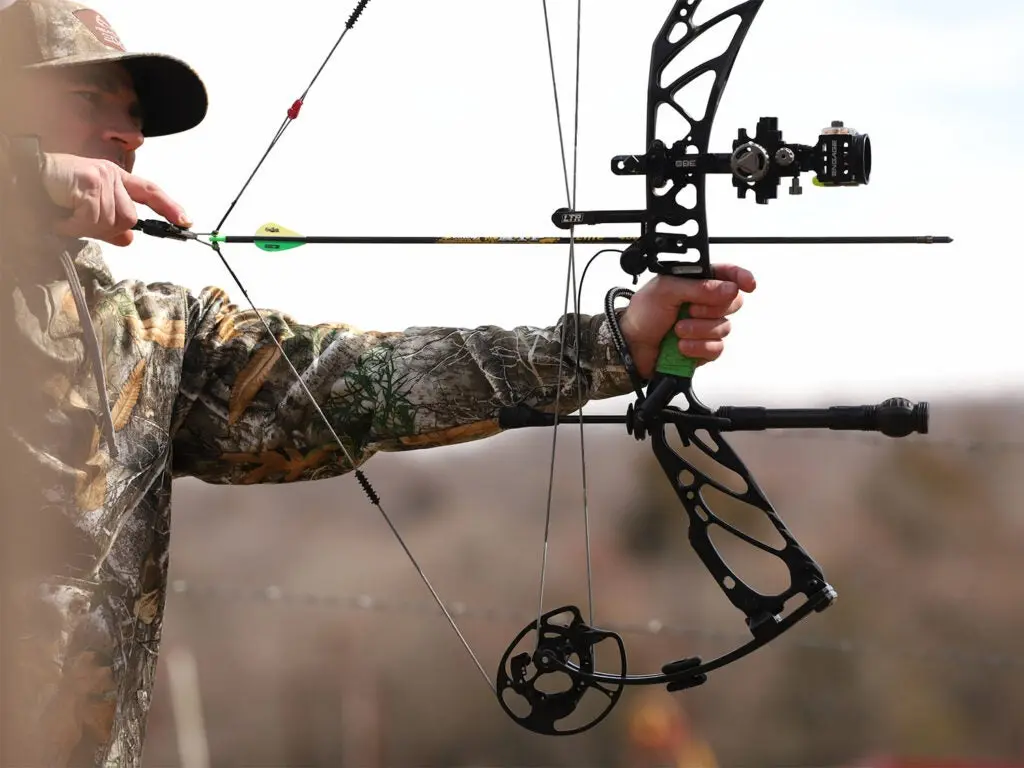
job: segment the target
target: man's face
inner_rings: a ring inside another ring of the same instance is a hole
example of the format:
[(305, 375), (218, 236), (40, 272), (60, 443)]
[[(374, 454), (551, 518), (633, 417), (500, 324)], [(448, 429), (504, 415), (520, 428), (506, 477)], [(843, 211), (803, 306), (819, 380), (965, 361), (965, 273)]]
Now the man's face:
[(11, 103), (4, 106), (14, 124), (6, 126), (11, 133), (38, 135), (42, 150), (52, 153), (64, 153), (112, 161), (130, 173), (134, 166), (136, 152), (144, 141), (141, 110), (130, 75), (119, 63), (104, 63), (93, 65), (34, 71), (22, 75), (14, 85)]

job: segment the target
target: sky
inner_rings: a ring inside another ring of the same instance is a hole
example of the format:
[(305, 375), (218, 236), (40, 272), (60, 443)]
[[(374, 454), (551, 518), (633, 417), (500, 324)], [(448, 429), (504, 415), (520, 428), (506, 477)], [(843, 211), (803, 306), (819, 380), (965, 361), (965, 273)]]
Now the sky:
[[(1016, 40), (1024, 26), (1024, 6), (1015, 0), (982, 0), (969, 6), (950, 0), (766, 0), (738, 58), (714, 124), (712, 151), (727, 151), (740, 126), (753, 130), (760, 116), (777, 116), (787, 140), (814, 144), (820, 129), (837, 118), (871, 136), (875, 161), (870, 185), (831, 191), (806, 184), (803, 197), (781, 196), (766, 207), (738, 199), (727, 177), (711, 178), (707, 195), (711, 235), (951, 235), (954, 245), (715, 247), (711, 258), (748, 267), (759, 285), (736, 317), (723, 359), (700, 370), (695, 387), (708, 404), (872, 402), (896, 394), (917, 400), (1016, 392), (1024, 381), (1024, 360), (1015, 300), (1023, 285), (1019, 179), (1024, 171), (1018, 136), (1024, 111), (1024, 55)], [(269, 220), (309, 235), (557, 235), (549, 216), (566, 202), (541, 0), (509, 4), (492, 0), (372, 0), (311, 91), (302, 112), (271, 155), (223, 229), (227, 234), (250, 234)], [(156, 182), (187, 208), (200, 232), (213, 228), (266, 147), (292, 101), (301, 93), (343, 28), (355, 1), (297, 0), (283, 4), (97, 0), (97, 5), (129, 49), (172, 53), (198, 69), (212, 99), (206, 122), (186, 134), (150, 140), (139, 154), (135, 173)], [(567, 248), (556, 246), (312, 246), (275, 255), (235, 244), (223, 250), (258, 306), (285, 310), (303, 322), (343, 322), (370, 329), (395, 330), (417, 325), (552, 325), (562, 312)], [(586, 0), (583, 9), (577, 200), (580, 208), (642, 207), (642, 180), (613, 176), (608, 163), (613, 155), (643, 152), (649, 48), (671, 6), (670, 0)], [(139, 238), (133, 247), (106, 250), (116, 277), (224, 287), (241, 304), (243, 298), (214, 254), (199, 245)], [(571, 173), (576, 1), (547, 1)], [(587, 275), (582, 309), (599, 313), (607, 289), (630, 284), (614, 254), (602, 256)], [(634, 235), (636, 227), (606, 225), (580, 234)], [(577, 248), (580, 269), (596, 248)], [(704, 0), (710, 10), (731, 6), (727, 0)]]

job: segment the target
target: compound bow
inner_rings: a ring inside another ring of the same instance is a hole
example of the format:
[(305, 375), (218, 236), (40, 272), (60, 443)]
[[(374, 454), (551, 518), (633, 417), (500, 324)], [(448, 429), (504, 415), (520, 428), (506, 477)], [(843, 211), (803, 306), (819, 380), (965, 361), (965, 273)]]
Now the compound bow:
[[(680, 353), (674, 332), (664, 339), (655, 374), (644, 390), (634, 375), (636, 401), (619, 420), (638, 441), (650, 437), (655, 455), (687, 513), (690, 544), (729, 601), (743, 613), (752, 639), (709, 662), (693, 656), (663, 665), (659, 674), (627, 675), (625, 647), (619, 634), (589, 627), (575, 605), (549, 611), (519, 632), (504, 655), (498, 677), (499, 701), (509, 715), (527, 729), (544, 734), (575, 734), (592, 727), (611, 711), (626, 685), (664, 685), (672, 692), (703, 684), (710, 672), (746, 656), (785, 632), (805, 617), (830, 606), (837, 597), (818, 564), (797, 541), (722, 433), (780, 428), (870, 429), (894, 437), (927, 432), (928, 404), (913, 404), (898, 397), (873, 406), (839, 406), (825, 409), (707, 408), (695, 395), (691, 384), (697, 363)], [(753, 191), (758, 205), (774, 200), (782, 177), (791, 177), (791, 194), (801, 194), (800, 173), (813, 172), (818, 187), (867, 185), (871, 169), (871, 139), (834, 121), (813, 146), (785, 143), (776, 118), (762, 117), (752, 138), (741, 128), (730, 153), (709, 152), (712, 123), (737, 54), (764, 0), (746, 0), (699, 25), (692, 20), (702, 0), (677, 0), (653, 43), (648, 90), (646, 154), (614, 156), (610, 167), (616, 175), (643, 175), (646, 181), (646, 209), (639, 210), (578, 211), (561, 208), (551, 216), (561, 229), (605, 223), (640, 223), (642, 235), (621, 253), (621, 268), (635, 278), (644, 272), (692, 279), (713, 278), (706, 212), (707, 174), (729, 174), (740, 198)], [(789, 574), (789, 587), (775, 594), (756, 592), (731, 569), (712, 542), (711, 531), (715, 526), (782, 561)], [(712, 488), (764, 514), (785, 545), (776, 550), (716, 515), (704, 495)], [(665, 76), (671, 65), (697, 38), (729, 20), (739, 22), (724, 53), (672, 79)], [(672, 426), (683, 446), (691, 446), (741, 480), (738, 488), (725, 485), (689, 461), (670, 444), (668, 429)], [(687, 86), (708, 73), (714, 77), (702, 118), (684, 108), (677, 97)], [(582, 725), (559, 731), (557, 723), (572, 714), (590, 689), (607, 696), (606, 705)], [(680, 114), (690, 126), (688, 133), (670, 147), (658, 138), (659, 119), (666, 108)], [(557, 418), (520, 409), (504, 415), (503, 425), (510, 428), (555, 423)], [(621, 668), (615, 673), (595, 671), (594, 647), (609, 640)], [(556, 693), (540, 689), (545, 674), (567, 674), (572, 684)], [(606, 297), (606, 317), (614, 329), (618, 327), (613, 301), (632, 292), (614, 288)], [(536, 634), (534, 651), (512, 655), (529, 633)], [(633, 368), (620, 330), (614, 335), (627, 366)], [(802, 594), (804, 601), (782, 617), (788, 600)], [(527, 704), (524, 714), (505, 701), (507, 693), (516, 694), (515, 704)], [(670, 403), (681, 395), (687, 403), (683, 409)], [(690, 258), (665, 262), (661, 254)], [(945, 237), (923, 240), (949, 243)], [(568, 616), (567, 624), (552, 619)]]
[[(633, 293), (617, 287), (605, 296), (605, 314), (635, 387), (635, 401), (624, 416), (560, 416), (557, 401), (552, 415), (525, 407), (503, 408), (498, 421), (504, 429), (577, 423), (621, 423), (636, 440), (650, 438), (654, 453), (687, 514), (690, 544), (729, 601), (743, 614), (752, 639), (709, 662), (696, 657), (670, 662), (653, 674), (628, 674), (625, 647), (620, 635), (587, 625), (579, 608), (571, 605), (545, 612), (518, 633), (503, 656), (493, 684), (395, 527), (362, 470), (348, 457), (358, 482), (382, 515), (508, 715), (518, 724), (536, 733), (565, 735), (583, 732), (605, 719), (628, 685), (664, 685), (672, 692), (703, 684), (709, 673), (754, 652), (812, 613), (827, 609), (837, 597), (818, 564), (793, 536), (739, 457), (722, 436), (725, 432), (796, 428), (877, 431), (894, 438), (928, 431), (928, 406), (893, 397), (879, 405), (802, 409), (722, 407), (713, 411), (699, 401), (691, 388), (696, 362), (680, 354), (677, 337), (670, 332), (663, 344), (655, 374), (649, 382), (639, 380), (618, 324), (615, 301)], [(785, 142), (775, 118), (761, 118), (752, 138), (741, 128), (730, 153), (709, 152), (712, 123), (739, 49), (764, 0), (746, 0), (698, 25), (693, 19), (703, 0), (673, 0), (672, 8), (654, 42), (651, 54), (645, 154), (614, 156), (610, 167), (616, 175), (643, 175), (646, 181), (646, 208), (639, 210), (574, 211), (572, 199), (551, 216), (556, 226), (569, 232), (571, 266), (576, 226), (610, 223), (640, 224), (641, 234), (620, 254), (621, 267), (635, 279), (645, 271), (687, 280), (713, 277), (704, 193), (708, 174), (728, 174), (741, 199), (752, 191), (759, 205), (775, 199), (781, 179), (791, 178), (790, 194), (801, 194), (800, 174), (815, 173), (814, 185), (826, 187), (867, 185), (872, 167), (870, 138), (834, 121), (811, 146)], [(754, 590), (730, 568), (712, 542), (711, 533), (716, 527), (778, 559), (788, 572), (789, 586), (774, 595)], [(705, 494), (715, 489), (761, 513), (779, 535), (784, 546), (775, 549), (739, 529), (712, 511)], [(667, 78), (668, 67), (698, 38), (730, 20), (737, 24), (725, 52), (679, 76)], [(372, 242), (389, 238), (306, 238), (285, 236), (231, 237), (218, 234), (234, 203), (209, 239), (253, 310), (257, 310), (220, 250), (222, 242), (260, 242), (272, 251), (304, 242)], [(733, 238), (734, 243), (948, 243), (949, 237)], [(728, 487), (685, 458), (672, 447), (670, 427), (681, 442), (740, 479), (739, 488)], [(679, 104), (679, 93), (704, 74), (714, 78), (701, 118)], [(578, 726), (558, 728), (592, 689), (607, 699), (596, 714)], [(667, 111), (678, 113), (690, 126), (685, 136), (669, 146), (658, 139), (659, 118)], [(197, 235), (159, 221), (140, 221), (136, 228), (151, 235), (197, 240)], [(602, 642), (612, 649), (618, 671), (597, 671), (594, 651)], [(343, 443), (281, 348), (281, 354), (341, 449), (347, 453)], [(541, 682), (551, 674), (567, 675), (571, 685), (560, 691), (542, 690)], [(486, 243), (487, 238), (406, 238), (406, 242)], [(305, 94), (292, 107), (274, 142), (301, 109)], [(369, 0), (361, 0), (345, 27), (350, 30)], [(564, 238), (531, 238), (508, 242), (565, 242)], [(532, 634), (532, 651), (516, 654), (516, 649)], [(786, 603), (802, 594), (802, 602), (786, 614)], [(580, 238), (579, 242), (600, 242), (602, 238)], [(682, 395), (684, 408), (672, 403)]]

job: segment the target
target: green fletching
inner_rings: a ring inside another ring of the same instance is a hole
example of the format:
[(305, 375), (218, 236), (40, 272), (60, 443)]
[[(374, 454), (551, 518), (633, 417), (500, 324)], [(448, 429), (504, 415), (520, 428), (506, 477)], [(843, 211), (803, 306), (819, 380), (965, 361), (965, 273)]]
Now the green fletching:
[(301, 238), (300, 234), (273, 222), (269, 222), (260, 227), (256, 232), (255, 245), (262, 250), (269, 252), (277, 252), (284, 251), (299, 247), (305, 243), (300, 240), (279, 241), (274, 237)]
[(290, 241), (284, 242), (272, 240), (256, 240), (255, 245), (262, 250), (270, 252), (276, 252), (288, 250), (302, 246), (304, 242)]

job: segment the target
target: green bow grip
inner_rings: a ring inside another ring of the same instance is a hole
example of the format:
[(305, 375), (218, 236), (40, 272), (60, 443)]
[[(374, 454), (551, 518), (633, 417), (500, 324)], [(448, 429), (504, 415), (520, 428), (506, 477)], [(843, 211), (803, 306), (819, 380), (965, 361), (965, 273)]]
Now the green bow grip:
[[(698, 361), (681, 353), (679, 349), (679, 339), (673, 327), (662, 341), (656, 367), (658, 373), (686, 378), (693, 377)], [(683, 304), (680, 309), (678, 320), (689, 318), (688, 304)]]

